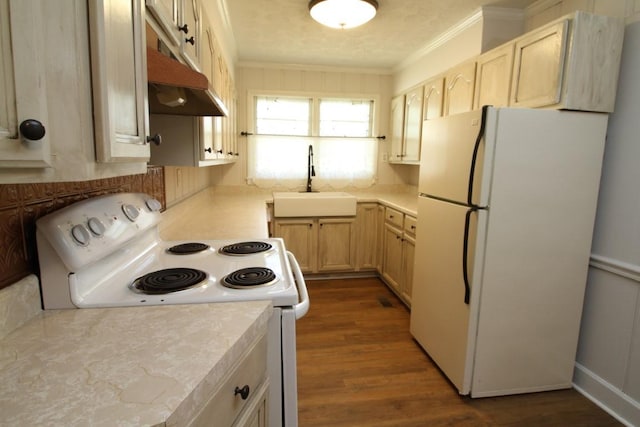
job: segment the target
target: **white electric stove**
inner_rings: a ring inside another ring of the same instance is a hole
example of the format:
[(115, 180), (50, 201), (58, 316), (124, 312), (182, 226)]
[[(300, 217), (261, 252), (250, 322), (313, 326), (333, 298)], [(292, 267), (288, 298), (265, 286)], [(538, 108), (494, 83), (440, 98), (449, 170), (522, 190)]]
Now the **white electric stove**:
[(295, 321), (306, 314), (310, 304), (305, 282), (295, 257), (286, 250), (282, 239), (178, 241), (165, 241), (159, 238), (158, 225), (161, 220), (161, 203), (142, 193), (120, 193), (83, 200), (37, 220), (37, 242), (44, 309), (114, 307), (262, 300), (271, 300), (275, 312), (269, 325), (270, 426), (297, 426), (297, 394), (295, 348)]

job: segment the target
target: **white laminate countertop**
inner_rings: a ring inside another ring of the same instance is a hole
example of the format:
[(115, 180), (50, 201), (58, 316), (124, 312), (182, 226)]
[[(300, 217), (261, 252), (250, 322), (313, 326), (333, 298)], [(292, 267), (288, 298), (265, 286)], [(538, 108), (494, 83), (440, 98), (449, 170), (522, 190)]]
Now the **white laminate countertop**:
[(255, 339), (265, 332), (272, 309), (268, 301), (141, 307), (44, 311), (0, 341), (0, 425), (32, 426), (41, 425), (80, 426), (94, 425), (117, 426), (162, 425), (184, 425), (212, 393), (233, 364)]

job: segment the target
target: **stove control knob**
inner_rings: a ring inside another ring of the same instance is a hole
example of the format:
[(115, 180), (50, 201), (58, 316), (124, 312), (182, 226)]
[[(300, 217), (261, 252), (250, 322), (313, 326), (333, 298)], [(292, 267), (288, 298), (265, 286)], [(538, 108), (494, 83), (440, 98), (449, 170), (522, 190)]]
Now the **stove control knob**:
[(130, 221), (135, 222), (138, 217), (140, 213), (138, 209), (138, 208), (133, 205), (129, 204), (126, 204), (122, 206), (122, 210), (125, 215)]
[(146, 204), (149, 209), (151, 212), (160, 211), (162, 207), (161, 203), (156, 199), (153, 198), (151, 199), (146, 200)]
[(103, 224), (101, 220), (95, 217), (93, 217), (88, 220), (88, 226), (90, 231), (96, 236), (100, 237), (101, 236), (105, 234), (106, 228), (104, 224)]
[(74, 225), (71, 230), (71, 234), (74, 242), (81, 246), (88, 246), (90, 238), (90, 233), (84, 225)]

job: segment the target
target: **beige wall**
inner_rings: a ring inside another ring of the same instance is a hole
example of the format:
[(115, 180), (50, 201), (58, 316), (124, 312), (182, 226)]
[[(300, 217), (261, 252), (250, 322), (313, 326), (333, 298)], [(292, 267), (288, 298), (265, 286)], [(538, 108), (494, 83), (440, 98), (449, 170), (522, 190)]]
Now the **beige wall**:
[[(389, 111), (392, 79), (390, 75), (352, 70), (315, 69), (292, 67), (277, 67), (266, 64), (240, 66), (236, 68), (236, 85), (238, 96), (238, 132), (250, 129), (247, 123), (248, 111), (249, 93), (257, 91), (281, 91), (285, 93), (303, 93), (341, 95), (366, 95), (375, 97), (379, 100), (377, 104), (376, 121), (374, 128), (376, 135), (388, 135)], [(409, 184), (417, 167), (413, 166), (394, 166), (382, 161), (382, 155), (389, 140), (381, 140), (378, 163), (378, 185), (388, 185)], [(247, 156), (246, 138), (239, 137), (240, 160), (231, 166), (213, 171), (213, 180), (217, 185), (245, 185), (247, 170), (246, 160)]]

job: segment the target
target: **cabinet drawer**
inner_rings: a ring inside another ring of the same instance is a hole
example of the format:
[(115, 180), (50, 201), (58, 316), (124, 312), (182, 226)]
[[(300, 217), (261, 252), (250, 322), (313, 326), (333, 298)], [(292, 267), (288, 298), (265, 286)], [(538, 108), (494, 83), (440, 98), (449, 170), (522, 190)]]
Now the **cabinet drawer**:
[(407, 215), (406, 214), (404, 221), (404, 232), (411, 235), (415, 236), (417, 224), (417, 219), (414, 217)]
[(401, 212), (391, 208), (387, 207), (385, 209), (385, 221), (394, 225), (400, 228), (404, 227), (403, 226), (403, 220), (404, 214)]
[[(191, 427), (201, 427), (214, 425), (222, 427), (232, 426), (240, 413), (246, 405), (252, 403), (261, 385), (266, 380), (267, 339), (264, 335), (234, 367), (229, 375), (223, 381), (221, 386), (212, 396), (201, 411), (189, 425)], [(246, 400), (243, 400), (240, 394), (235, 394), (236, 387), (242, 389), (245, 385), (249, 387), (249, 394)]]

